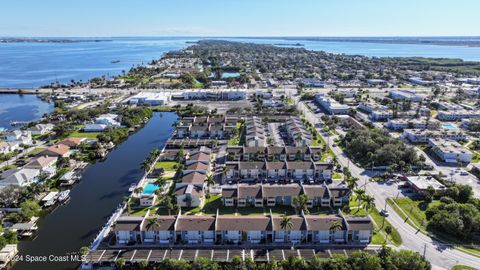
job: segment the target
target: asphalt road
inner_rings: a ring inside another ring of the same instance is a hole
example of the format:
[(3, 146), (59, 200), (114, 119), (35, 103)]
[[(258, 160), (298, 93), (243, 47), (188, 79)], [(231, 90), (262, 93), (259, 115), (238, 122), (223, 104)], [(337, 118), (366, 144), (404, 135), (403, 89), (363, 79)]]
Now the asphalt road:
[[(317, 129), (323, 138), (329, 145), (336, 156), (339, 163), (342, 167), (347, 166), (351, 170), (352, 175), (360, 179), (361, 186), (364, 185), (367, 193), (375, 198), (375, 202), (377, 209), (382, 209), (386, 206), (387, 211), (391, 214), (387, 219), (398, 231), (403, 239), (403, 243), (400, 248), (416, 251), (424, 255), (431, 263), (434, 269), (451, 269), (454, 265), (459, 264), (467, 265), (473, 267), (480, 267), (480, 258), (468, 254), (441, 243), (424, 234), (411, 226), (402, 219), (389, 205), (385, 205), (385, 201), (389, 197), (388, 192), (382, 192), (383, 187), (379, 184), (374, 182), (369, 182), (369, 179), (375, 174), (370, 171), (364, 169), (357, 166), (351, 161), (347, 157), (339, 147), (333, 147), (335, 136), (326, 136), (326, 134), (322, 134), (321, 129), (317, 127)], [(296, 103), (300, 111), (304, 112), (307, 120), (315, 124), (322, 122), (301, 102), (299, 102), (297, 97)]]

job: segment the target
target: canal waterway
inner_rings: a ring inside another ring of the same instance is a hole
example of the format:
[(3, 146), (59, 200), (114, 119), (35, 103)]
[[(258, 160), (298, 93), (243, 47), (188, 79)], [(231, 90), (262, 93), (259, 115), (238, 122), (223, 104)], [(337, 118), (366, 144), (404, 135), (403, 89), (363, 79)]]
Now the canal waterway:
[[(31, 241), (22, 241), (19, 246), (23, 260), (16, 263), (13, 268), (18, 270), (43, 269), (53, 270), (58, 269), (75, 269), (81, 262), (53, 262), (49, 260), (48, 255), (63, 256), (73, 253), (77, 253), (81, 247), (88, 246), (116, 208), (122, 201), (124, 196), (128, 194), (129, 187), (140, 179), (143, 174), (140, 164), (149, 154), (153, 148), (162, 149), (173, 131), (172, 125), (177, 119), (177, 115), (173, 113), (155, 113), (151, 120), (142, 128), (108, 154), (107, 159), (102, 162), (98, 162), (87, 167), (82, 176), (81, 182), (72, 189), (70, 201), (65, 205), (59, 207), (53, 212), (48, 215), (40, 222), (37, 237)], [(34, 256), (47, 256), (47, 262), (27, 262), (26, 259)]]

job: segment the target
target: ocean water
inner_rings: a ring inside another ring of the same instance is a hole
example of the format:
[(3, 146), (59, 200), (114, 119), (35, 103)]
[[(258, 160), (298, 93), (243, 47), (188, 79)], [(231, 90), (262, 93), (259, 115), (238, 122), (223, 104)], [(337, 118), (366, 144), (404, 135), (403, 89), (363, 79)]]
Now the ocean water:
[(41, 118), (45, 114), (50, 113), (54, 108), (53, 103), (48, 103), (43, 101), (35, 95), (0, 94), (0, 131), (7, 129), (7, 130), (12, 128), (10, 124), (13, 121), (30, 121), (35, 120)]
[[(109, 41), (101, 42), (57, 43), (0, 43), (0, 87), (25, 88), (39, 87), (56, 81), (65, 82), (72, 80), (87, 80), (93, 77), (105, 75), (110, 76), (121, 74), (122, 70), (128, 71), (132, 66), (146, 63), (161, 56), (168, 51), (181, 49), (190, 45), (188, 42), (196, 41), (207, 38), (191, 37), (126, 37), (124, 38), (108, 38)], [(214, 38), (219, 39), (267, 44), (290, 44), (299, 43), (304, 44), (305, 49), (342, 54), (350, 54), (372, 56), (406, 57), (411, 56), (457, 58), (471, 61), (476, 60), (480, 61), (480, 47), (403, 44), (397, 44), (321, 41), (269, 38), (256, 39), (248, 38)], [(112, 61), (120, 61), (113, 64)]]

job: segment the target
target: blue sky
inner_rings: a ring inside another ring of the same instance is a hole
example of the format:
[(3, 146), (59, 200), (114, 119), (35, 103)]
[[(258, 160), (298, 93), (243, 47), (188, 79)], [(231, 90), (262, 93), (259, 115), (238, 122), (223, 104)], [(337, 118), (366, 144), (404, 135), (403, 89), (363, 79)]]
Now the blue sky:
[(397, 36), (480, 35), (480, 17), (477, 13), (480, 9), (480, 1), (476, 0), (167, 0), (1, 0), (0, 5), (0, 36), (122, 36), (163, 35), (238, 36)]

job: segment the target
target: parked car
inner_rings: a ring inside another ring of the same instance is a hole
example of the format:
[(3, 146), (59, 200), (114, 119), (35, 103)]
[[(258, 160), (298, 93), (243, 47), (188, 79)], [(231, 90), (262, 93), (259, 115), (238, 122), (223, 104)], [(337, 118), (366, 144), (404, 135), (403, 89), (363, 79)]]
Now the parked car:
[(388, 211), (384, 209), (380, 211), (380, 214), (385, 217), (388, 217), (389, 215)]

